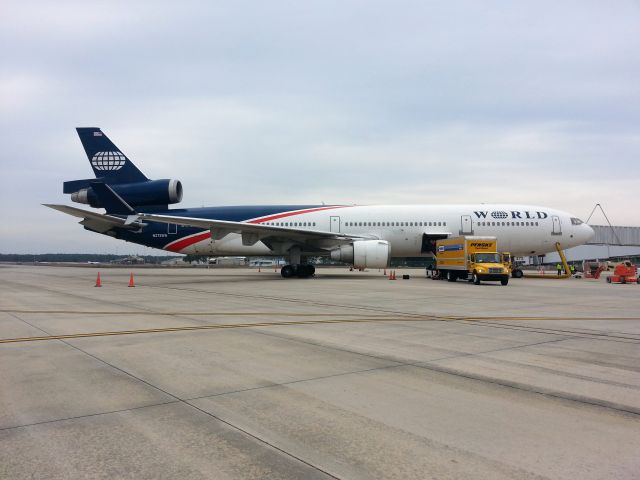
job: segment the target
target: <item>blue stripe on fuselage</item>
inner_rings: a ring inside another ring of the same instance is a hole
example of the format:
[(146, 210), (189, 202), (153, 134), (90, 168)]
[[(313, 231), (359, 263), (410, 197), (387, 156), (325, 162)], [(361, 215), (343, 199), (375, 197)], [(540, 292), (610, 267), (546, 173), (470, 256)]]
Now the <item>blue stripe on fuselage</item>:
[[(153, 210), (153, 214), (189, 217), (241, 222), (256, 218), (294, 211), (315, 208), (322, 208), (324, 205), (261, 205), (257, 206), (228, 206), (193, 208), (169, 209), (162, 211)], [(138, 233), (127, 230), (116, 228), (116, 238), (154, 248), (162, 249), (167, 243), (175, 241), (187, 236), (203, 231), (205, 229), (192, 227), (179, 227), (176, 234), (168, 234), (168, 224), (153, 222), (145, 222), (149, 224), (142, 232)], [(144, 209), (140, 207), (140, 213), (148, 213)]]

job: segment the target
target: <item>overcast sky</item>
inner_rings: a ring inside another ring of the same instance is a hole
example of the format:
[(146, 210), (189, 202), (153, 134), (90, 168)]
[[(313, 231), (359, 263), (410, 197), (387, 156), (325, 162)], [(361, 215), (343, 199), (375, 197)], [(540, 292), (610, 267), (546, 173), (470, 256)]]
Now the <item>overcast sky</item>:
[[(640, 2), (630, 0), (604, 1), (269, 1), (91, 2), (3, 0), (0, 14), (1, 253), (89, 252), (106, 253), (155, 253), (83, 230), (76, 219), (44, 207), (40, 203), (72, 203), (62, 192), (62, 181), (91, 177), (92, 173), (74, 128), (78, 126), (98, 126), (151, 178), (178, 178), (186, 188), (182, 206), (282, 203), (430, 203), (519, 202), (565, 209), (584, 219), (599, 202), (615, 224), (640, 226)], [(605, 220), (598, 214), (591, 223), (602, 224)]]

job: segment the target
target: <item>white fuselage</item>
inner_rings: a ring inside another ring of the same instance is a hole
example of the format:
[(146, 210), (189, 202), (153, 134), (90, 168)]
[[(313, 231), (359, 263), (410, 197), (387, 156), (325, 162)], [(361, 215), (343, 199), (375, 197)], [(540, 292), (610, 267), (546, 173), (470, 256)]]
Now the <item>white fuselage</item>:
[[(499, 250), (511, 252), (515, 255), (539, 255), (554, 251), (557, 242), (564, 249), (586, 243), (593, 235), (593, 230), (569, 213), (549, 208), (529, 205), (501, 204), (470, 204), (466, 205), (388, 205), (366, 206), (341, 206), (313, 212), (290, 212), (280, 218), (276, 215), (251, 219), (248, 222), (307, 230), (360, 234), (377, 237), (390, 243), (392, 257), (414, 257), (431, 255), (424, 248), (424, 235), (477, 235), (497, 237)], [(181, 253), (220, 255), (274, 255), (273, 251), (260, 242), (250, 246), (243, 246), (240, 235), (230, 234), (220, 240), (204, 239), (183, 249)]]

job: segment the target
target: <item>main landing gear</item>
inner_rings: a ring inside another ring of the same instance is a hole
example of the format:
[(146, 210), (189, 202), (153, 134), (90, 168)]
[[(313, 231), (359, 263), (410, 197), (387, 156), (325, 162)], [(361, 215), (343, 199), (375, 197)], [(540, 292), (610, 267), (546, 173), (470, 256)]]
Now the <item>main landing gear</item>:
[(283, 266), (281, 270), (281, 274), (283, 278), (290, 278), (294, 277), (303, 278), (307, 278), (312, 277), (315, 273), (315, 267), (310, 264), (294, 264)]

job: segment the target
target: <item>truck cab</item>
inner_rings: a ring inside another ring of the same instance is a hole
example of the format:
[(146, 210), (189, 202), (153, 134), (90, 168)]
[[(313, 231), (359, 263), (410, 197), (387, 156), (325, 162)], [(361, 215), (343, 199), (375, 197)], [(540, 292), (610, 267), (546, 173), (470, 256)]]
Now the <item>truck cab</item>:
[(480, 253), (469, 254), (468, 270), (471, 274), (471, 280), (475, 284), (479, 284), (481, 280), (492, 281), (500, 281), (502, 285), (507, 285), (510, 272), (509, 268), (503, 264), (503, 255), (497, 252), (484, 252)]

